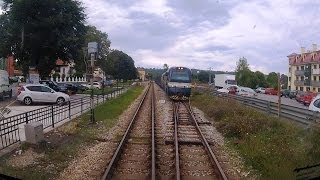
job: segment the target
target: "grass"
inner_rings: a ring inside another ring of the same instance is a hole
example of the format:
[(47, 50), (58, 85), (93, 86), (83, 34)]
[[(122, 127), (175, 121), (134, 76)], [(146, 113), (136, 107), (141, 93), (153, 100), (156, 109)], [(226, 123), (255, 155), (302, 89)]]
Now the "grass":
[(299, 168), (320, 163), (320, 128), (315, 126), (308, 129), (286, 121), (281, 121), (275, 117), (242, 105), (234, 101), (228, 101), (211, 96), (206, 93), (194, 92), (192, 98), (192, 104), (206, 113), (209, 118), (213, 119), (218, 130), (227, 138), (229, 146), (235, 149), (244, 160), (247, 167), (254, 169), (261, 179), (295, 179), (296, 175), (293, 170)]
[(133, 101), (141, 94), (143, 87), (138, 86), (128, 90), (128, 92), (95, 108), (95, 115), (97, 124), (93, 125), (89, 125), (89, 114), (87, 113), (57, 129), (57, 132), (51, 132), (48, 134), (50, 143), (42, 143), (41, 145), (37, 146), (27, 144), (23, 144), (20, 148), (21, 150), (25, 151), (31, 148), (34, 151), (40, 153), (44, 153), (44, 156), (35, 160), (35, 163), (24, 167), (14, 167), (8, 163), (12, 155), (8, 155), (0, 158), (0, 173), (24, 179), (56, 179), (61, 172), (66, 168), (71, 160), (76, 157), (80, 150), (87, 146), (95, 144), (99, 139), (98, 134), (104, 133), (116, 123), (118, 116), (122, 114)]

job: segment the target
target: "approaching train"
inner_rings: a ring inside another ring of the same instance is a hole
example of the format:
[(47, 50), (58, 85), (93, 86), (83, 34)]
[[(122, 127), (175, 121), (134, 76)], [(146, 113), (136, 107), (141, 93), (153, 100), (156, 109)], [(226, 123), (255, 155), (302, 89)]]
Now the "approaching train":
[(185, 67), (170, 67), (166, 72), (162, 74), (161, 79), (161, 85), (167, 94), (171, 99), (180, 100), (184, 100), (189, 98), (191, 93), (191, 78), (192, 74), (190, 69)]

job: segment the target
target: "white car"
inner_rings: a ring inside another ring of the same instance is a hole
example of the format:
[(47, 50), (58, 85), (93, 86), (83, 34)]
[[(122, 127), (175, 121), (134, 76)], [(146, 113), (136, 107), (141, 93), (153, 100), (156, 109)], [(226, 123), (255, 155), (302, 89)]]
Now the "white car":
[(252, 89), (247, 87), (238, 87), (236, 93), (238, 95), (249, 97), (253, 97), (257, 96), (256, 92)]
[[(93, 82), (93, 89), (101, 89), (102, 87), (101, 83), (97, 82)], [(91, 83), (87, 83), (89, 84), (82, 84), (82, 85), (87, 87), (87, 88), (91, 89)]]
[(229, 90), (227, 89), (222, 89), (224, 88), (216, 90), (221, 93), (229, 93)]
[(320, 95), (317, 95), (311, 102), (308, 109), (312, 111), (315, 111), (320, 112)]
[(55, 103), (59, 105), (61, 105), (65, 103), (70, 101), (70, 96), (64, 93), (54, 91), (54, 90), (47, 86), (40, 84), (26, 84), (28, 85), (21, 86), (18, 91), (18, 93), (17, 100), (24, 103), (25, 105), (29, 105), (35, 102)]
[(261, 87), (259, 87), (255, 90), (258, 94), (259, 93), (265, 94), (265, 88)]

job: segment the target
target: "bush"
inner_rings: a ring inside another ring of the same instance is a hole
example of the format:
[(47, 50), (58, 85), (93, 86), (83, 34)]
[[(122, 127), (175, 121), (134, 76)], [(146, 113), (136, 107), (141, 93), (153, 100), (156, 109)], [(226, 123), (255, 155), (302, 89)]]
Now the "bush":
[(208, 94), (194, 94), (191, 100), (194, 105), (206, 113), (210, 118), (214, 120), (217, 128), (229, 141), (231, 147), (237, 150), (244, 159), (247, 166), (252, 167), (262, 176), (262, 179), (295, 179), (294, 169), (316, 164), (320, 162), (320, 127), (313, 126), (309, 131), (286, 121), (281, 121), (276, 117), (268, 115), (265, 113), (243, 105), (235, 101), (211, 96)]

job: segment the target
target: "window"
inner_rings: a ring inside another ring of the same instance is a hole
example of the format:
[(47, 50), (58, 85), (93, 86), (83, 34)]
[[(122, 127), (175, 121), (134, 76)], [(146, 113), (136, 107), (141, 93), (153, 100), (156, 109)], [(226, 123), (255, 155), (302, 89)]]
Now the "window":
[(27, 89), (34, 92), (41, 92), (41, 87), (43, 86), (28, 86)]
[(313, 80), (316, 81), (317, 80), (316, 76), (313, 76)]
[(297, 66), (297, 70), (299, 70), (299, 66)]
[(298, 87), (296, 87), (296, 90), (298, 90)]
[(304, 66), (301, 66), (301, 70), (304, 70)]
[(314, 69), (317, 69), (317, 65), (314, 65)]
[(314, 93), (316, 90), (316, 88), (313, 88)]
[(299, 80), (298, 76), (296, 76), (296, 80)]
[(291, 90), (291, 86), (288, 86), (288, 89)]
[(304, 88), (302, 87), (300, 87), (300, 91), (303, 91)]
[(317, 99), (313, 104), (315, 107), (320, 108), (320, 99)]
[(291, 71), (291, 66), (289, 69), (289, 74)]
[(304, 76), (301, 76), (301, 81), (304, 81)]
[(289, 77), (289, 83), (291, 81), (291, 77)]
[(318, 88), (318, 92), (320, 92), (320, 88)]
[(51, 92), (51, 89), (47, 87), (42, 86), (41, 88), (41, 92)]
[(307, 86), (306, 91), (310, 91), (310, 87), (308, 87)]

